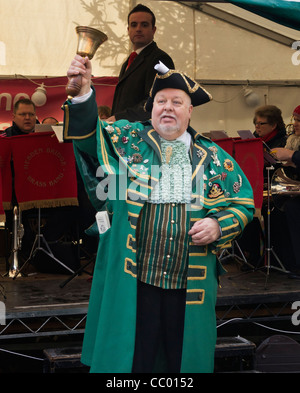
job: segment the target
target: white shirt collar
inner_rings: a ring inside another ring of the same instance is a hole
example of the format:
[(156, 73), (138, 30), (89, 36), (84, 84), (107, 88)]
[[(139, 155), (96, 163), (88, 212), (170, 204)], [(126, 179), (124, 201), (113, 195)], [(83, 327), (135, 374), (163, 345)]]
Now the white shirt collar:
[[(187, 149), (187, 151), (189, 151), (191, 143), (191, 137), (190, 133), (186, 132), (188, 131), (186, 129), (185, 132), (177, 138), (175, 140), (179, 141), (185, 144)], [(163, 139), (165, 138), (160, 137)]]
[(150, 43), (145, 46), (141, 48), (139, 48), (135, 50), (132, 50), (138, 54), (140, 54), (141, 51), (153, 42), (152, 40)]
[(182, 142), (186, 145), (188, 151), (190, 149), (191, 141), (191, 137), (190, 133), (186, 131), (184, 133), (177, 138), (175, 139), (178, 140)]

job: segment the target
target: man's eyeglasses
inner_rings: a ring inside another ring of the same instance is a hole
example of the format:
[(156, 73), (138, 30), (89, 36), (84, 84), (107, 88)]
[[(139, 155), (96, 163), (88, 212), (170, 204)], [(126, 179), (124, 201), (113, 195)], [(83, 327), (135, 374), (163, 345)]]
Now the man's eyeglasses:
[(21, 116), (19, 117), (24, 117), (28, 116), (31, 117), (31, 118), (36, 116), (35, 113), (18, 113), (15, 115)]
[(268, 124), (268, 122), (254, 122), (255, 127), (256, 126), (260, 126)]

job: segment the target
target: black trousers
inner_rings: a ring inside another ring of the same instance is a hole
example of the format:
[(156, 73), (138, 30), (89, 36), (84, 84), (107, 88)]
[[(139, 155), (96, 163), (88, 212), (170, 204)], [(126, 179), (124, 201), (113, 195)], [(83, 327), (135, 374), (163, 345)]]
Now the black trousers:
[[(164, 289), (146, 284), (138, 280), (137, 291), (137, 313), (135, 349), (132, 372), (135, 373), (150, 373), (155, 371), (159, 372), (180, 373), (182, 349), (184, 324), (186, 294), (186, 289), (171, 290), (173, 289)], [(165, 362), (165, 369), (155, 369), (157, 357), (163, 351)]]

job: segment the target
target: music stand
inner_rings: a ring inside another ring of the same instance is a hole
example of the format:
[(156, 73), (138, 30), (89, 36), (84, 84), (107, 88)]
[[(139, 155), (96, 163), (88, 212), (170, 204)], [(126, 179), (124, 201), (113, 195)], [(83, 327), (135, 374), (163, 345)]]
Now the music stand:
[[(225, 262), (228, 259), (233, 259), (237, 260), (237, 261), (247, 265), (250, 266), (251, 269), (255, 269), (255, 267), (247, 261), (247, 260), (243, 252), (240, 247), (240, 246), (236, 240), (235, 239), (232, 243), (231, 249), (232, 251), (231, 253), (226, 249), (221, 252), (219, 259), (221, 263)], [(241, 256), (238, 256), (235, 252), (235, 247), (238, 249)], [(225, 252), (228, 255), (223, 256)]]
[[(266, 262), (267, 260), (266, 266), (258, 267), (254, 270), (261, 270), (266, 269), (266, 274), (265, 289), (266, 287), (267, 281), (270, 274), (271, 269), (277, 270), (287, 274), (290, 273), (284, 266), (271, 245), (271, 232), (270, 234), (271, 226), (271, 219), (270, 215), (271, 211), (270, 206), (271, 191), (270, 176), (270, 171), (274, 169), (272, 165), (266, 168), (267, 172), (267, 246), (264, 251), (264, 252), (257, 265), (259, 266), (260, 261), (264, 260), (266, 256)], [(271, 265), (271, 253), (278, 263), (280, 267), (275, 266)]]
[(85, 268), (96, 260), (96, 256), (92, 256), (88, 262), (82, 266), (69, 277), (59, 285), (60, 287), (61, 288), (62, 288), (68, 283), (73, 280), (76, 276), (78, 276), (83, 272), (85, 272), (87, 273), (92, 276), (92, 273), (86, 272), (85, 270)]
[[(264, 250), (263, 254), (258, 261), (256, 266), (251, 270), (242, 273), (236, 276), (235, 277), (257, 271), (261, 271), (265, 274), (266, 278), (265, 283), (265, 290), (266, 288), (268, 279), (270, 275), (270, 271), (273, 269), (287, 274), (291, 273), (287, 270), (285, 268), (278, 256), (271, 245), (271, 219), (270, 215), (271, 211), (270, 205), (271, 192), (270, 175), (270, 171), (274, 169), (273, 165), (266, 167), (267, 173), (267, 244)], [(279, 267), (271, 265), (271, 253), (278, 263)], [(262, 261), (266, 261), (264, 266), (259, 267)], [(261, 270), (266, 270), (265, 273)]]
[[(41, 232), (41, 208), (38, 208), (38, 232), (35, 237), (35, 238), (30, 254), (28, 258), (24, 263), (21, 268), (17, 270), (13, 278), (14, 279), (20, 274), (25, 267), (32, 259), (36, 254), (39, 250), (43, 252), (47, 255), (53, 260), (61, 265), (66, 269), (72, 273), (74, 273), (74, 271), (64, 264), (54, 256), (46, 240)], [(43, 242), (43, 243), (46, 248), (46, 249), (41, 246), (41, 242)]]
[[(3, 298), (6, 299), (5, 290), (4, 286), (1, 284), (1, 281), (0, 284), (0, 294), (2, 294)], [(0, 272), (0, 278), (4, 278), (4, 277)], [(7, 258), (6, 259), (6, 263), (8, 263)]]

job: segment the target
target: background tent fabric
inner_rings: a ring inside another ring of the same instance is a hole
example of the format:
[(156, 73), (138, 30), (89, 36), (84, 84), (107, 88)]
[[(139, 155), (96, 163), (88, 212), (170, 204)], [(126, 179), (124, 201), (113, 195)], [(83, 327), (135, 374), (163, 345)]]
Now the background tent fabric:
[[(208, 5), (214, 12), (208, 13), (191, 6), (202, 2), (186, 2), (143, 0), (143, 4), (154, 10), (157, 22), (155, 40), (160, 48), (168, 52), (173, 59), (177, 69), (183, 71), (200, 82), (213, 96), (212, 102), (194, 109), (191, 125), (200, 132), (206, 132), (212, 130), (224, 130), (231, 136), (236, 136), (236, 130), (253, 129), (253, 115), (255, 107), (247, 104), (245, 97), (245, 88), (250, 88), (257, 97), (258, 105), (273, 104), (281, 108), (286, 124), (290, 123), (292, 111), (299, 103), (299, 85), (300, 50), (295, 46), (291, 50), (291, 44), (299, 40), (299, 30), (288, 28), (242, 8), (247, 2), (240, 1), (238, 6), (231, 2), (203, 2), (205, 11)], [(19, 93), (26, 93), (31, 97), (37, 86), (31, 82), (27, 90), (18, 90), (15, 95), (8, 87), (7, 81), (28, 78), (35, 80), (48, 78), (44, 83), (48, 87), (50, 78), (65, 77), (69, 64), (75, 53), (77, 40), (75, 30), (76, 25), (88, 25), (99, 29), (107, 34), (108, 39), (99, 49), (92, 61), (94, 77), (117, 77), (122, 63), (131, 51), (130, 41), (127, 34), (127, 15), (131, 7), (140, 1), (124, 0), (113, 2), (109, 0), (29, 0), (16, 0), (12, 1), (0, 0), (0, 130), (10, 126), (12, 105), (8, 105), (10, 99), (12, 104)], [(58, 88), (47, 88), (47, 104), (38, 108), (38, 115), (41, 120), (52, 111), (51, 98)], [(56, 99), (57, 116), (62, 116), (60, 108), (66, 97), (62, 87), (62, 96)], [(272, 38), (271, 32), (286, 38), (287, 44)], [(273, 1), (260, 2), (271, 12)], [(270, 36), (258, 33), (262, 25)], [(255, 2), (248, 1), (247, 4), (253, 11)], [(296, 18), (296, 11), (292, 11), (288, 17)], [(237, 24), (231, 23), (232, 17), (239, 20)], [(251, 21), (252, 29), (246, 28)], [(297, 10), (299, 3), (293, 2)], [(96, 94), (100, 102), (101, 96)]]
[(231, 1), (229, 2), (256, 14), (283, 25), (300, 31), (300, 0), (267, 0), (269, 1), (261, 0), (239, 0), (237, 1)]

